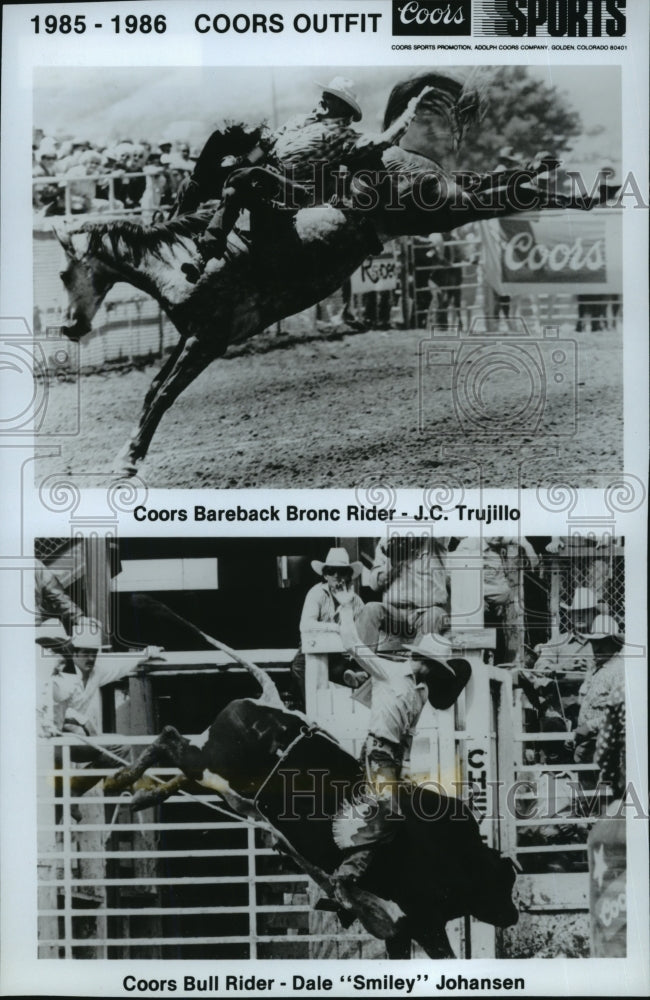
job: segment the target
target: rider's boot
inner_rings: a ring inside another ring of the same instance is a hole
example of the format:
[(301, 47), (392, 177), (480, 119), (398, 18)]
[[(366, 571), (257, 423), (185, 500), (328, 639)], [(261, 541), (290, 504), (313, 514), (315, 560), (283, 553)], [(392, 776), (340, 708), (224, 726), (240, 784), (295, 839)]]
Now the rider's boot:
[(212, 259), (220, 259), (224, 256), (227, 245), (227, 236), (234, 226), (240, 211), (240, 206), (236, 196), (236, 190), (232, 187), (227, 187), (223, 190), (221, 203), (217, 209), (204, 234), (197, 244), (201, 260), (200, 262), (188, 262), (181, 265), (181, 270), (189, 282), (195, 284), (204, 272), (206, 264)]
[(227, 235), (221, 228), (214, 228), (209, 231), (209, 235), (202, 237), (198, 244), (199, 251), (201, 258), (200, 262), (188, 262), (181, 265), (181, 269), (190, 283), (195, 284), (204, 272), (206, 264), (212, 259), (219, 259), (223, 257), (227, 246)]
[(204, 263), (213, 258), (222, 258), (225, 252), (227, 244), (227, 237), (235, 225), (241, 209), (240, 200), (235, 187), (230, 185), (223, 188), (221, 202), (198, 245)]

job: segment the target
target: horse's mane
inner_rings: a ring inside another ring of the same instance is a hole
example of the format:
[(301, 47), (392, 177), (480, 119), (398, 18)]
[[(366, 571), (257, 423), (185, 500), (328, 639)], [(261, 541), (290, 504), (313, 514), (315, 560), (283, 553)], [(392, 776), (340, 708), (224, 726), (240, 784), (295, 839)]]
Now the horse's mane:
[(88, 238), (88, 253), (96, 255), (106, 249), (105, 240), (107, 239), (115, 256), (120, 256), (123, 252), (120, 243), (126, 246), (132, 255), (133, 263), (138, 267), (145, 253), (161, 259), (164, 248), (172, 246), (184, 238), (193, 238), (203, 233), (213, 213), (211, 209), (203, 209), (190, 214), (176, 217), (168, 221), (149, 225), (132, 219), (116, 220), (105, 222), (86, 222), (75, 233), (84, 233)]

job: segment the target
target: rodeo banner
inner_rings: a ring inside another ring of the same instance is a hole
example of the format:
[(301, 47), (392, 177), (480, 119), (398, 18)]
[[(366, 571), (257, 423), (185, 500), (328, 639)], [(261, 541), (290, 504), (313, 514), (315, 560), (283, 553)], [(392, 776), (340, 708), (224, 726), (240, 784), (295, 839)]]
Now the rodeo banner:
[(648, 438), (648, 3), (644, 0), (114, 0), (3, 6), (0, 210), (0, 741), (0, 992), (1, 996), (426, 997), (435, 995), (628, 996), (648, 994), (647, 582)]

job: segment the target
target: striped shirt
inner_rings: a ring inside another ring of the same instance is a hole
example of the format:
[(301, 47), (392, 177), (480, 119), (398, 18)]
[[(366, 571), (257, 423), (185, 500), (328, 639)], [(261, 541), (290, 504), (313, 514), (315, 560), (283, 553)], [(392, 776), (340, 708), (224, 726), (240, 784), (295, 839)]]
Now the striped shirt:
[(338, 167), (346, 163), (346, 159), (355, 149), (360, 138), (360, 134), (350, 127), (346, 118), (323, 117), (316, 111), (304, 116), (296, 116), (290, 120), (275, 133), (275, 139), (271, 152), (284, 171), (292, 173), (292, 179), (302, 183), (315, 182), (314, 172), (319, 163), (325, 163), (329, 168)]

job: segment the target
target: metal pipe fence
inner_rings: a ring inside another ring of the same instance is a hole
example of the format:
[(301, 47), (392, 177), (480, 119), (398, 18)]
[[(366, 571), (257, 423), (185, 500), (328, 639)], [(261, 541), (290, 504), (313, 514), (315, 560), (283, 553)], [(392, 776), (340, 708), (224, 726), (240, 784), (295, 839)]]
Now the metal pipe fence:
[[(69, 780), (79, 774), (105, 776), (114, 769), (75, 767), (70, 751), (78, 742), (73, 735), (39, 741), (39, 909), (39, 956), (104, 957), (133, 957), (136, 949), (146, 958), (174, 948), (178, 956), (231, 957), (235, 945), (241, 958), (274, 957), (309, 957), (310, 942), (327, 938), (309, 931), (308, 877), (269, 846), (266, 833), (213, 808), (224, 808), (218, 796), (173, 795), (161, 806), (132, 815), (125, 796), (90, 794), (74, 799)], [(118, 737), (120, 743), (135, 748), (151, 742), (151, 737)], [(106, 734), (93, 740), (99, 745), (115, 745), (116, 735)], [(175, 769), (155, 768), (150, 772), (165, 779), (177, 773)]]

